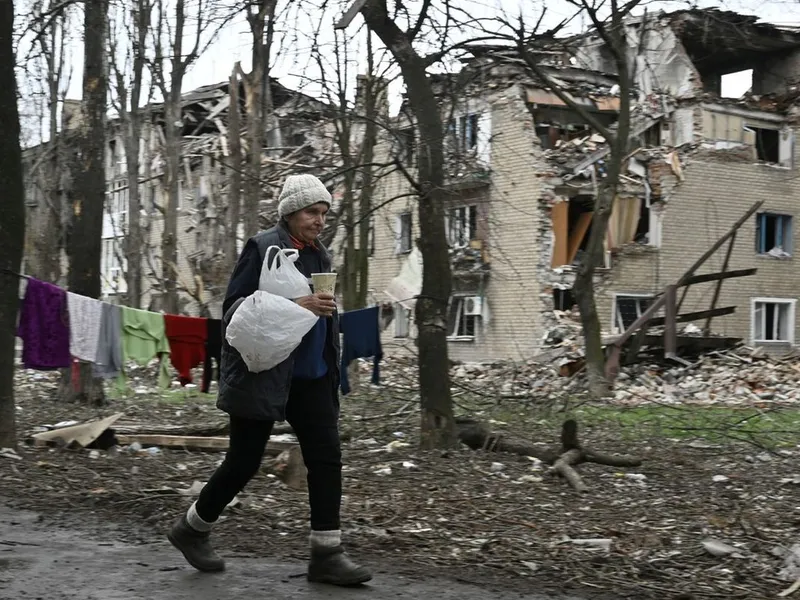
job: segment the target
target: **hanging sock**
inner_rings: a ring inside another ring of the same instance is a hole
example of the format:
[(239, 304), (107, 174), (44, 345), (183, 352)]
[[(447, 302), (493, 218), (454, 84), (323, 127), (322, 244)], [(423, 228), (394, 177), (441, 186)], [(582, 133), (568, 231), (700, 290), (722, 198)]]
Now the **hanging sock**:
[(26, 369), (51, 370), (71, 367), (70, 344), (70, 335), (67, 296), (66, 291), (52, 284), (29, 278), (24, 298), (21, 306), (17, 334), (23, 341), (22, 363)]

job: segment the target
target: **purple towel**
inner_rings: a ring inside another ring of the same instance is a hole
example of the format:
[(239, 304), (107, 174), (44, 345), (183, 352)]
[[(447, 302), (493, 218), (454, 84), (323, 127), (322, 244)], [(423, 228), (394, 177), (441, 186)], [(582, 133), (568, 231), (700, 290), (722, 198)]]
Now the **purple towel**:
[(22, 357), (24, 367), (29, 369), (46, 370), (71, 367), (70, 336), (66, 291), (57, 286), (31, 278), (28, 282), (24, 299), (21, 306), (17, 334), (24, 342)]

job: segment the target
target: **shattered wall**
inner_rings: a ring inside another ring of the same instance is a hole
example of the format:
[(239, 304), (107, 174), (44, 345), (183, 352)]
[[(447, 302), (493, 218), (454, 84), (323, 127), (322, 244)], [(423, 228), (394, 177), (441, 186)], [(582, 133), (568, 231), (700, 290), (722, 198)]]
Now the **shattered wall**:
[[(450, 340), (449, 345), (450, 359), (473, 362), (503, 359), (523, 359), (532, 357), (539, 342), (541, 309), (538, 249), (534, 242), (542, 218), (536, 207), (541, 193), (541, 172), (544, 162), (526, 105), (524, 89), (516, 85), (486, 96), (486, 103), (490, 108), (491, 126), (490, 149), (491, 179), (489, 183), (462, 191), (453, 203), (477, 204), (479, 217), (483, 222), (478, 227), (487, 234), (480, 241), (482, 261), (489, 263), (482, 278), (473, 272), (454, 276), (454, 294), (482, 296), (485, 304), (476, 329), (474, 340)], [(409, 255), (396, 253), (396, 233), (401, 213), (411, 211), (415, 238), (418, 234), (415, 202), (404, 199), (395, 201), (376, 213), (375, 232), (375, 253), (370, 262), (370, 287), (377, 302), (388, 300), (384, 293)], [(399, 173), (382, 180), (379, 197), (388, 198), (408, 192), (404, 178)], [(383, 338), (387, 350), (395, 352), (404, 347), (413, 348), (413, 329), (409, 337), (395, 338), (395, 323), (384, 329)]]
[[(674, 179), (665, 182), (665, 187), (670, 189), (663, 220), (663, 237), (660, 249), (645, 253), (621, 253), (614, 259), (612, 268), (597, 295), (598, 309), (604, 329), (610, 330), (613, 316), (614, 294), (653, 294), (662, 291), (665, 285), (676, 282), (680, 276), (758, 200), (766, 201), (760, 212), (772, 212), (799, 217), (796, 200), (800, 187), (792, 171), (708, 154), (693, 157), (683, 170), (685, 180), (675, 185)], [(737, 306), (735, 314), (713, 319), (712, 329), (715, 334), (739, 337), (750, 343), (752, 321), (751, 302), (756, 297), (796, 299), (800, 296), (800, 281), (792, 275), (796, 272), (796, 258), (774, 258), (756, 253), (756, 215), (739, 230), (728, 270), (759, 268), (755, 276), (726, 280), (717, 306)], [(691, 286), (681, 312), (701, 311), (709, 309), (713, 291), (713, 283)], [(726, 245), (713, 256), (698, 274), (722, 271)], [(695, 324), (703, 327), (702, 321)]]

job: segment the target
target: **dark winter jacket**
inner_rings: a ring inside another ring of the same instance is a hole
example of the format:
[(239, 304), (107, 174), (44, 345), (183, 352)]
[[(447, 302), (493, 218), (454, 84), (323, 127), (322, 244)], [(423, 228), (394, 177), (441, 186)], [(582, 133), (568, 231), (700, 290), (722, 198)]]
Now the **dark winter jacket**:
[[(285, 409), (294, 372), (295, 352), (284, 361), (271, 369), (260, 373), (251, 373), (247, 368), (239, 352), (226, 341), (224, 331), (236, 310), (246, 297), (257, 291), (262, 267), (267, 248), (274, 245), (284, 248), (294, 248), (287, 228), (282, 223), (272, 228), (259, 233), (248, 240), (240, 256), (230, 280), (223, 305), (223, 343), (219, 377), (219, 390), (217, 407), (233, 416), (257, 420), (285, 421)], [(327, 318), (323, 356), (336, 399), (339, 383), (339, 334), (338, 313)], [(330, 272), (331, 260), (329, 252), (317, 241), (315, 250), (307, 250), (318, 254), (315, 260), (302, 260), (304, 251), (296, 264), (306, 277), (310, 277), (312, 272)], [(313, 271), (315, 262), (322, 270)]]

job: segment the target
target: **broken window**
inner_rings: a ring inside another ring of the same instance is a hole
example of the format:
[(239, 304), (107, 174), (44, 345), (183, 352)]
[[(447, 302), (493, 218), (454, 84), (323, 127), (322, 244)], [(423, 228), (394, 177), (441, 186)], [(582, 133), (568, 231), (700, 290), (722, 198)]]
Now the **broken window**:
[(753, 301), (752, 322), (753, 342), (784, 342), (793, 343), (794, 337), (795, 305), (795, 300), (787, 299), (756, 299)]
[(553, 293), (554, 309), (561, 311), (569, 311), (574, 307), (576, 303), (572, 289), (564, 289), (554, 288)]
[(479, 140), (479, 128), (480, 116), (477, 114), (467, 114), (451, 121), (448, 128), (450, 136), (454, 139), (456, 150), (460, 152), (467, 152), (476, 148)]
[(479, 296), (456, 296), (451, 299), (449, 314), (449, 333), (448, 337), (452, 339), (469, 340), (474, 340), (476, 333), (478, 320), (480, 317), (482, 309), (482, 298)]
[(396, 243), (396, 254), (402, 254), (411, 252), (412, 248), (412, 212), (405, 212), (397, 216)]
[(411, 314), (409, 309), (407, 309), (397, 302), (394, 306), (394, 317), (393, 319), (395, 324), (394, 331), (394, 338), (405, 338), (409, 337), (410, 331), (410, 324)]
[(756, 236), (756, 250), (758, 254), (781, 258), (792, 256), (793, 246), (792, 228), (793, 219), (790, 215), (767, 213), (759, 213), (757, 217)]
[(375, 251), (375, 235), (374, 216), (370, 215), (369, 219), (368, 234), (368, 256), (373, 256)]
[(449, 210), (447, 214), (447, 231), (449, 244), (454, 247), (464, 247), (469, 245), (470, 241), (477, 239), (477, 207), (474, 205), (454, 208)]
[(755, 146), (757, 159), (764, 162), (777, 163), (781, 162), (780, 151), (780, 132), (776, 129), (763, 128), (748, 126), (747, 129), (755, 132)]
[(590, 196), (576, 196), (568, 201), (560, 202), (553, 205), (551, 214), (554, 237), (554, 246), (551, 266), (554, 268), (579, 264), (584, 257), (585, 248), (588, 242), (594, 206), (594, 198)]
[(613, 330), (619, 333), (626, 331), (648, 308), (653, 297), (649, 295), (616, 295), (614, 301)]

